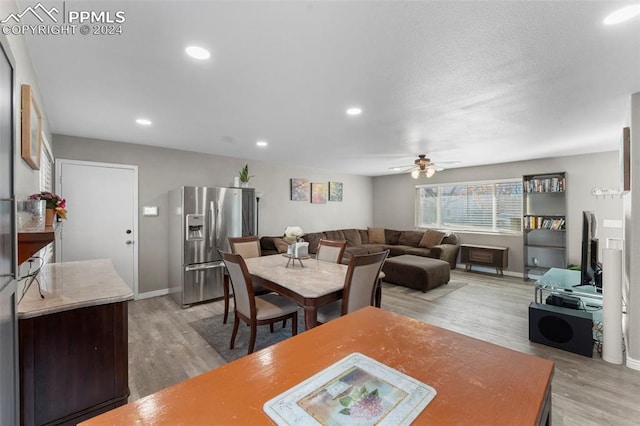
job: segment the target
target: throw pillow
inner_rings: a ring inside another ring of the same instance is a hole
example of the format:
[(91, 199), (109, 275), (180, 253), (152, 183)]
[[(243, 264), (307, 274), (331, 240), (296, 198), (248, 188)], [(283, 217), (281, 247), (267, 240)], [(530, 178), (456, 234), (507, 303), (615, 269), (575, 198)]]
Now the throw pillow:
[(368, 236), (369, 244), (385, 244), (385, 232), (384, 228), (370, 228), (369, 226), (368, 231)]
[(273, 242), (279, 254), (280, 253), (286, 253), (289, 245), (283, 238), (273, 238)]
[(443, 232), (432, 230), (426, 230), (419, 244), (420, 247), (431, 248), (441, 243), (446, 234)]

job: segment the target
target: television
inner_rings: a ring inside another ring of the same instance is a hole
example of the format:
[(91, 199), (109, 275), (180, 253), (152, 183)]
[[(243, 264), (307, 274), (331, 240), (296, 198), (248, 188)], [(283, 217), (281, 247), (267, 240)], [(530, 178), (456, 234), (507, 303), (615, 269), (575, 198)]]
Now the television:
[(594, 213), (589, 211), (583, 211), (582, 245), (581, 250), (581, 285), (592, 285), (601, 288), (601, 269), (598, 260), (598, 239), (596, 238), (597, 230), (597, 219)]

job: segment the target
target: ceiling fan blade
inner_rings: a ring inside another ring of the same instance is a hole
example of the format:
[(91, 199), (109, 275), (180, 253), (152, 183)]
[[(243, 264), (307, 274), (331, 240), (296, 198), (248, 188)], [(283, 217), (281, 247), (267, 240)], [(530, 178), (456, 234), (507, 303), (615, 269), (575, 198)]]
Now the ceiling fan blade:
[(407, 171), (417, 167), (416, 165), (403, 165), (401, 166), (389, 167), (390, 170), (400, 171), (403, 170)]

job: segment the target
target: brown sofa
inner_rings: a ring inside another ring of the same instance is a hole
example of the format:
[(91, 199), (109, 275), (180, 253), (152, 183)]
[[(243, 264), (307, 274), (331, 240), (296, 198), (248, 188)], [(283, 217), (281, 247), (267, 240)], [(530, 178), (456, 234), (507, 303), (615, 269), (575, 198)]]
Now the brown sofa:
[[(366, 254), (389, 250), (389, 256), (397, 256), (407, 254), (434, 258), (446, 261), (450, 264), (451, 269), (455, 269), (460, 245), (459, 237), (454, 233), (447, 233), (440, 243), (429, 248), (419, 245), (425, 234), (425, 231), (400, 231), (388, 229), (384, 229), (384, 243), (380, 242), (370, 243), (369, 236), (373, 229), (380, 231), (380, 227), (368, 229), (347, 229), (309, 233), (302, 236), (303, 240), (309, 242), (309, 252), (315, 255), (320, 239), (339, 240), (346, 240), (347, 244), (343, 258), (343, 263), (348, 263), (352, 255)], [(283, 237), (261, 237), (261, 246), (263, 255), (274, 254), (283, 252), (283, 247), (281, 241), (277, 241)]]

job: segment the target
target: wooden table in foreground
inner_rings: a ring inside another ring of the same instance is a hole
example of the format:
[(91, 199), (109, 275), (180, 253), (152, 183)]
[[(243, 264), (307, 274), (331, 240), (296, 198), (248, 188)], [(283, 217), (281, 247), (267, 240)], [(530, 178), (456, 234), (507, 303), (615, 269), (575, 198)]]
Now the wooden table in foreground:
[(82, 423), (87, 426), (136, 424), (140, 425), (209, 424), (274, 424), (263, 410), (263, 404), (353, 352), (360, 352), (435, 388), (437, 395), (415, 420), (414, 424), (505, 425), (533, 425), (551, 423), (551, 382), (554, 368), (552, 362), (472, 338), (406, 317), (372, 307), (368, 307), (225, 365)]
[(317, 325), (317, 308), (341, 299), (343, 291), (345, 277), (348, 267), (345, 265), (311, 259), (301, 260), (303, 266), (287, 267), (289, 260), (281, 255), (272, 255), (245, 259), (246, 265), (255, 283), (289, 298), (304, 308), (305, 329), (309, 330)]

